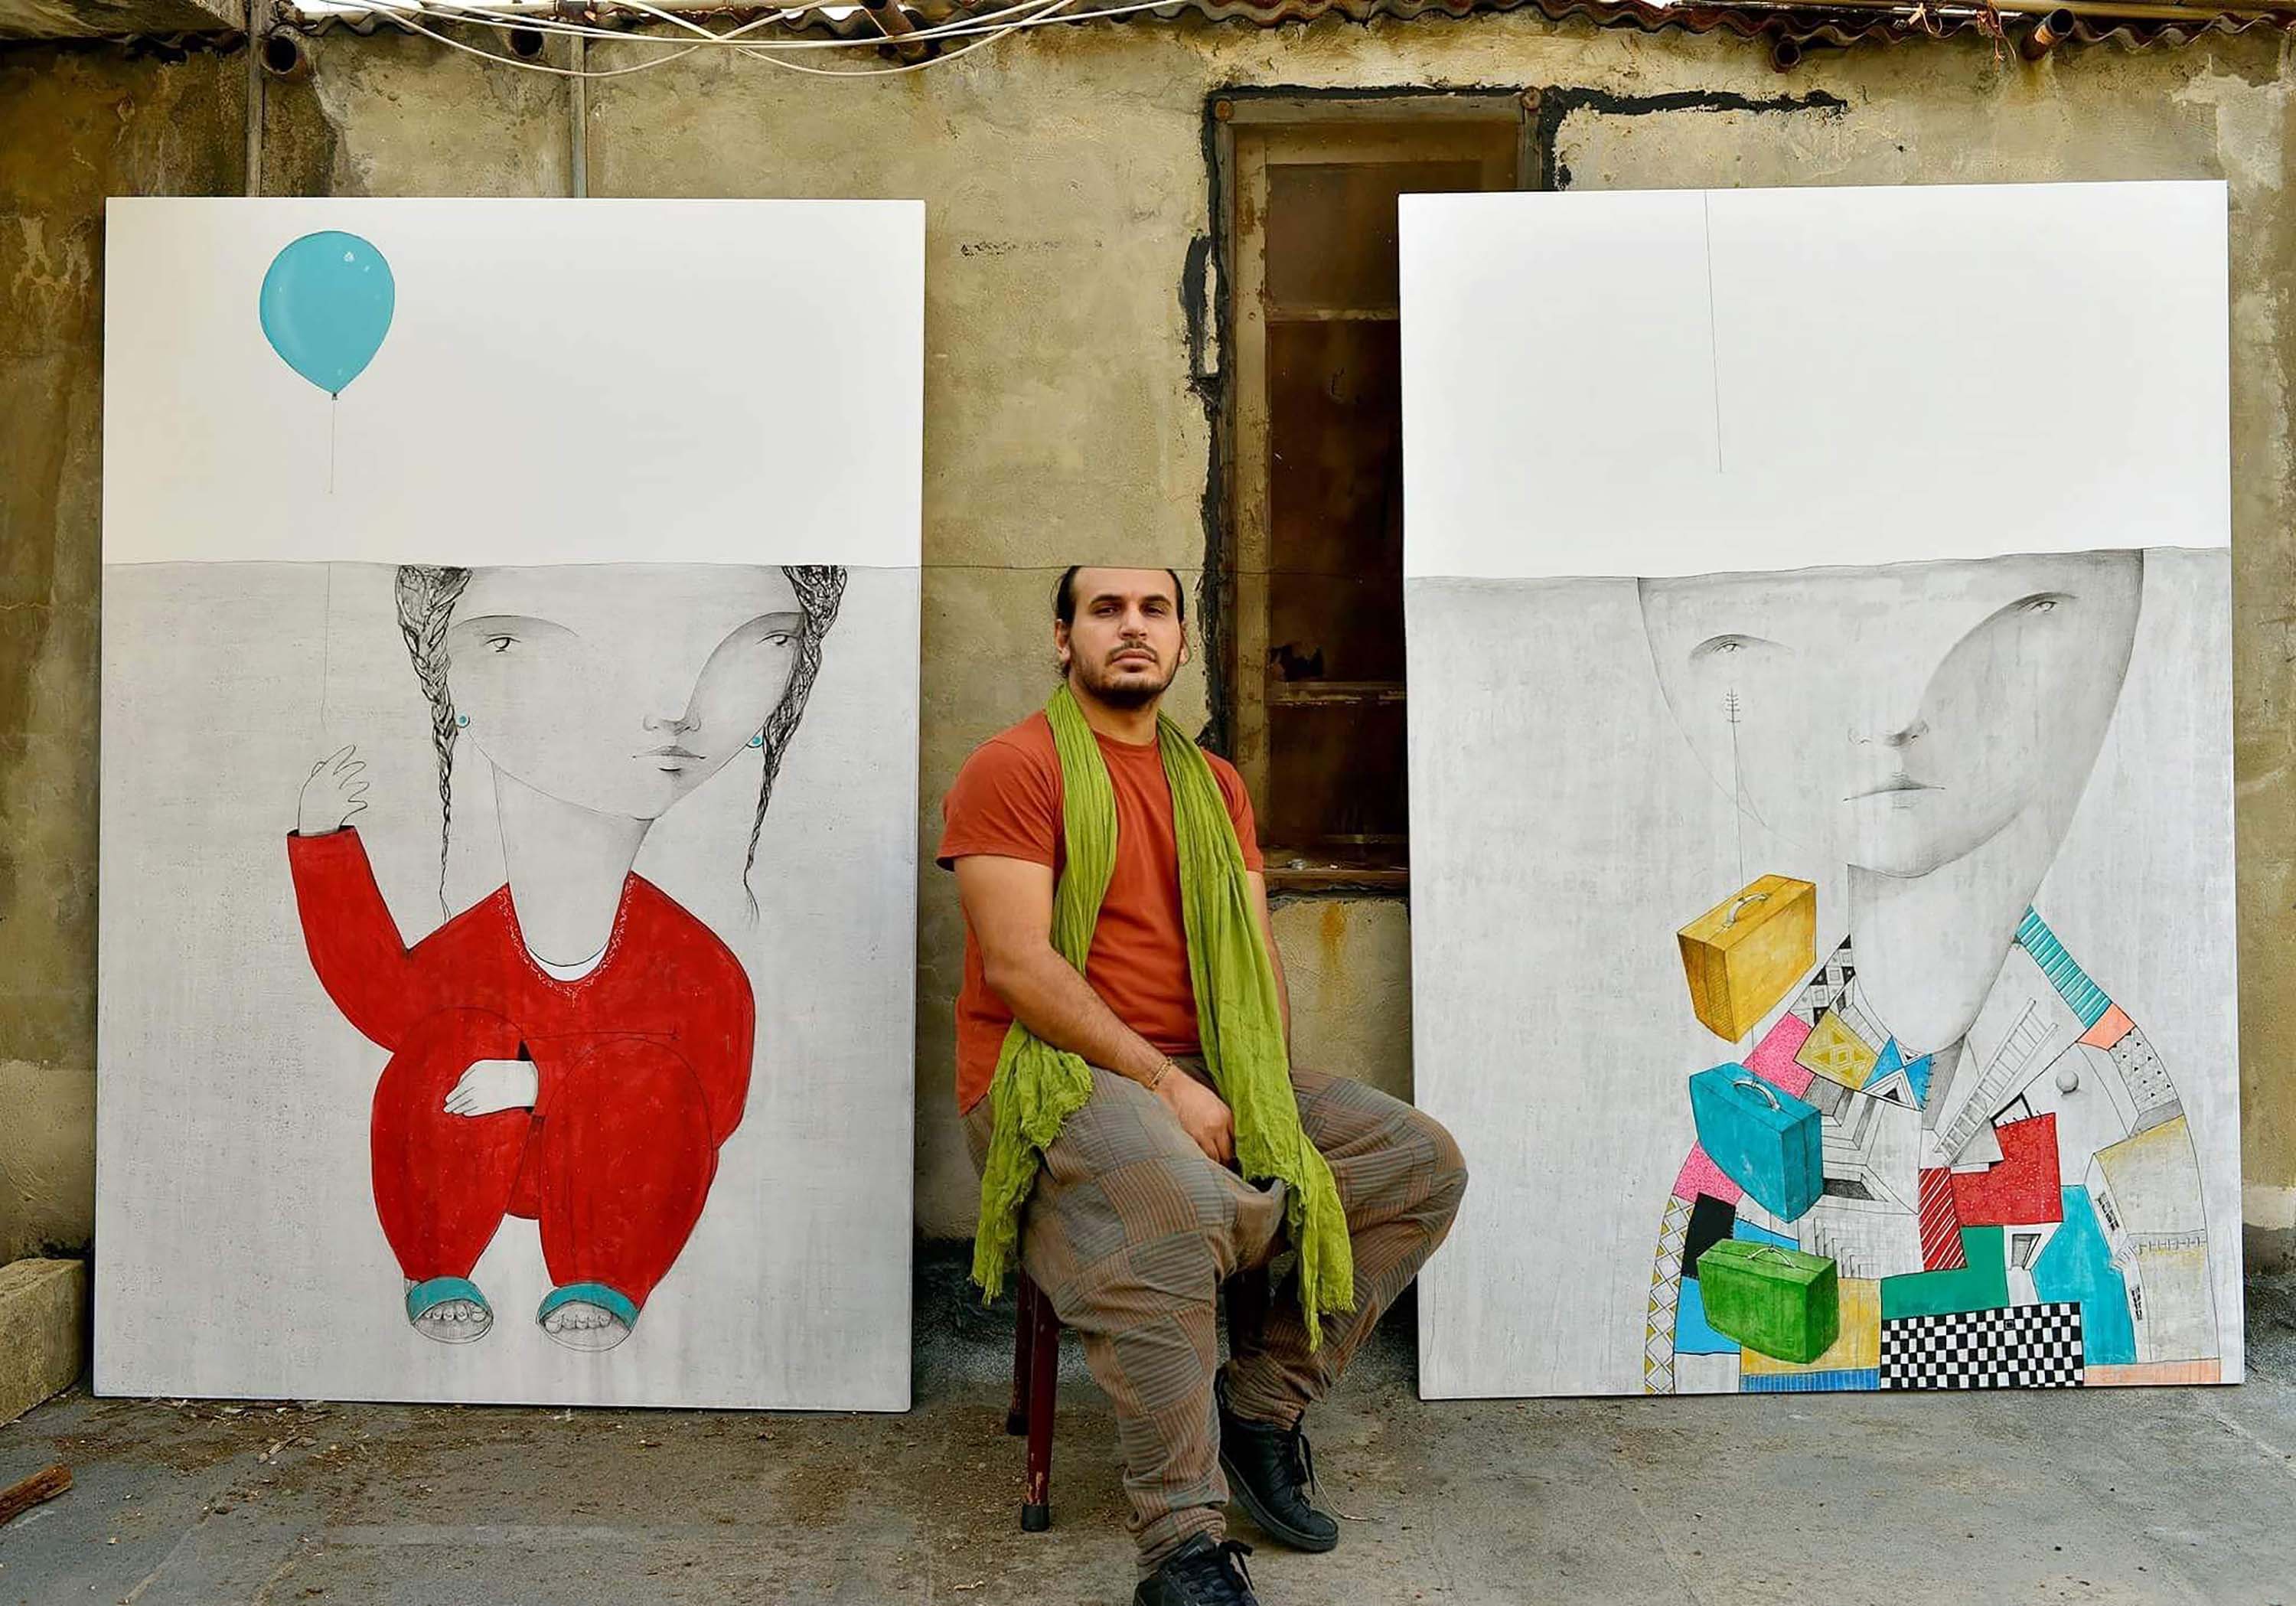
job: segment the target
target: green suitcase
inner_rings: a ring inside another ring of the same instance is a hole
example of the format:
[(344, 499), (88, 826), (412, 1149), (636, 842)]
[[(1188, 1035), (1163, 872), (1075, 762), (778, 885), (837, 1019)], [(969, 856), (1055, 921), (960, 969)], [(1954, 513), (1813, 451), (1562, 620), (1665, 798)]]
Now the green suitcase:
[(1763, 1355), (1802, 1365), (1816, 1360), (1833, 1345), (1839, 1332), (1839, 1286), (1833, 1260), (1766, 1243), (1726, 1240), (1710, 1246), (1698, 1260), (1696, 1268), (1707, 1322), (1719, 1333)]

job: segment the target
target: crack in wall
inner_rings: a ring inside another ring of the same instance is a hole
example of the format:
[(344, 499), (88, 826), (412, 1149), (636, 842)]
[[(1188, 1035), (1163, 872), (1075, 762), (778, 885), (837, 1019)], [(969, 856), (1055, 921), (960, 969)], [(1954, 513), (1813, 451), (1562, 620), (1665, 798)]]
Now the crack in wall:
[(1541, 90), (1536, 121), (1536, 144), (1539, 166), (1538, 189), (1555, 191), (1570, 189), (1572, 175), (1558, 156), (1559, 136), (1564, 120), (1578, 111), (1593, 111), (1628, 119), (1677, 111), (1776, 113), (1817, 112), (1837, 118), (1849, 111), (1848, 101), (1824, 91), (1758, 98), (1734, 92), (1685, 91), (1647, 95), (1628, 95), (1595, 88), (1551, 87)]

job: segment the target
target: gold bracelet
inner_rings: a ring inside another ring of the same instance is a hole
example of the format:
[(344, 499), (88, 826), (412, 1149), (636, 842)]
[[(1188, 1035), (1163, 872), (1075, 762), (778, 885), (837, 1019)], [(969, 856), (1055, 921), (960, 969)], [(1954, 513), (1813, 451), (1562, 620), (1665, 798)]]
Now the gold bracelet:
[(1174, 1067), (1175, 1062), (1167, 1057), (1157, 1072), (1145, 1084), (1146, 1089), (1152, 1093), (1157, 1091), (1161, 1083), (1168, 1075)]

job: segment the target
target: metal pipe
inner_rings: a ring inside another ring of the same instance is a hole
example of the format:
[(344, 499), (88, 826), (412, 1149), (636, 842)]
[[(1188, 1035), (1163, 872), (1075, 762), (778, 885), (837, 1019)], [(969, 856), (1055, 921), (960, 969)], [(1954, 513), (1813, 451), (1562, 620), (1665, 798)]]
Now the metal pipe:
[(921, 41), (914, 38), (915, 26), (902, 9), (898, 0), (860, 0), (866, 13), (904, 60), (913, 62), (927, 59), (938, 53), (936, 42), (928, 40)]
[(313, 70), (312, 56), (299, 36), (290, 30), (274, 29), (266, 34), (258, 53), (264, 74), (283, 82), (299, 81), (308, 78)]
[(586, 77), (586, 39), (578, 37), (571, 40), (570, 65), (576, 74), (569, 79), (570, 100), (570, 194), (578, 199), (588, 196), (588, 163)]
[(2021, 56), (2029, 62), (2038, 62), (2075, 29), (2076, 19), (2069, 10), (2058, 8), (2039, 18), (2025, 34), (2019, 45)]
[(1780, 37), (1774, 42), (1771, 52), (1771, 63), (1775, 71), (1783, 74), (1790, 72), (1802, 62), (1804, 53), (1802, 42), (1789, 35)]
[(262, 151), (264, 87), (262, 21), (261, 7), (267, 0), (246, 0), (247, 58), (244, 116), (245, 124), (243, 165), (244, 192), (248, 196), (259, 196), (262, 192)]

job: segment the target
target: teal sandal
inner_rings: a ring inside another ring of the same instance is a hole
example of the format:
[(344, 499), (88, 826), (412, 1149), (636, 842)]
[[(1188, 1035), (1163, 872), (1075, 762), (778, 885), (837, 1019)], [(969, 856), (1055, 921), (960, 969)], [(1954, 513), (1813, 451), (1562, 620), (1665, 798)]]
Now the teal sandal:
[[(442, 1343), (458, 1344), (475, 1341), (489, 1331), (494, 1316), (487, 1299), (473, 1282), (462, 1277), (439, 1277), (409, 1284), (404, 1298), (408, 1322), (425, 1337)], [(478, 1316), (453, 1321), (425, 1322), (426, 1314), (442, 1305), (457, 1301), (466, 1302), (477, 1307)]]
[[(620, 1292), (603, 1283), (586, 1282), (564, 1285), (553, 1290), (542, 1302), (537, 1313), (537, 1323), (543, 1325), (547, 1337), (567, 1347), (590, 1351), (602, 1351), (614, 1347), (629, 1336), (638, 1320), (638, 1306)], [(587, 1305), (612, 1318), (616, 1325), (553, 1330), (546, 1326), (548, 1318), (564, 1307), (578, 1304)]]

